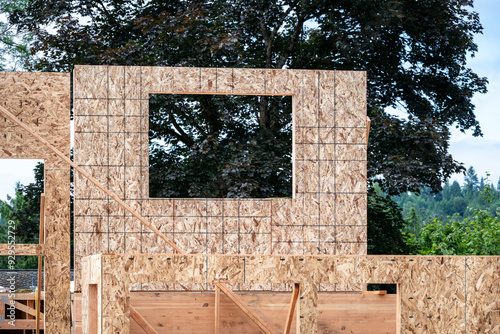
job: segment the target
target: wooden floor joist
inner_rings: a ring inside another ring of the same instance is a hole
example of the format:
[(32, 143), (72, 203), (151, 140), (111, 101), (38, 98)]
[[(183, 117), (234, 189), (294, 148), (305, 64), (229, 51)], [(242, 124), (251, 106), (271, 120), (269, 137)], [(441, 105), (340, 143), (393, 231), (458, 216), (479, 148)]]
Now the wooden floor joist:
[[(140, 221), (175, 250), (180, 254), (186, 254), (175, 242), (171, 240), (150, 223), (136, 211), (119, 198), (119, 196), (110, 190), (93, 177), (47, 141), (31, 129), (25, 124), (20, 121), (9, 111), (0, 105), (0, 112), (13, 122), (22, 128), (50, 150), (65, 162), (71, 166), (76, 171), (85, 177), (97, 187), (110, 197), (114, 199), (118, 204)], [(219, 283), (215, 284), (219, 288), (240, 307), (242, 311), (262, 329), (264, 333), (275, 333), (267, 324), (263, 322), (257, 314), (252, 310), (228, 287), (224, 284)]]

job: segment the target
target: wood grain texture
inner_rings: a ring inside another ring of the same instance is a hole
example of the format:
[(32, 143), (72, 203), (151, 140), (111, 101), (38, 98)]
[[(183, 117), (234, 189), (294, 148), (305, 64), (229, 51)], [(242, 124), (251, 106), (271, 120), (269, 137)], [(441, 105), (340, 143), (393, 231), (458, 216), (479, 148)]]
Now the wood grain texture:
[(199, 284), (222, 282), (232, 285), (239, 284), (300, 283), (299, 316), (297, 325), (301, 333), (311, 333), (319, 329), (319, 315), (322, 309), (317, 290), (318, 284), (336, 284), (341, 288), (347, 286), (361, 286), (367, 283), (392, 283), (401, 285), (401, 300), (400, 319), (402, 331), (413, 333), (448, 332), (461, 333), (468, 329), (486, 333), (495, 333), (498, 328), (497, 309), (499, 257), (473, 257), (455, 256), (439, 257), (405, 256), (254, 256), (148, 255), (117, 255), (111, 254), (86, 257), (84, 271), (85, 282), (93, 282), (97, 279), (102, 288), (103, 301), (102, 330), (115, 329), (122, 325), (122, 332), (127, 332), (129, 284), (144, 282), (160, 282)]
[(46, 293), (45, 310), (45, 332), (70, 333), (70, 314), (69, 310), (70, 282), (69, 270), (70, 266), (70, 234), (69, 167), (48, 148), (40, 144), (30, 131), (44, 138), (46, 142), (60, 150), (65, 157), (69, 157), (70, 141), (70, 74), (56, 73), (20, 73), (0, 72), (0, 103), (2, 110), (0, 137), (0, 158), (43, 159), (45, 170), (45, 246), (35, 246), (38, 254), (43, 248), (45, 257), (45, 289)]
[[(366, 135), (365, 78), (363, 72), (213, 68), (153, 67), (102, 67), (76, 66), (75, 121), (77, 131), (75, 135), (75, 160), (124, 201), (134, 200), (140, 203), (136, 211), (147, 218), (160, 231), (171, 235), (187, 253), (220, 254), (315, 254), (323, 253), (362, 254), (366, 251), (366, 208)], [(219, 199), (149, 199), (148, 149), (149, 97), (151, 93), (292, 95), (294, 107), (294, 199), (233, 200)], [(113, 233), (99, 238), (101, 246), (82, 244), (98, 240), (81, 234), (77, 243), (76, 266), (82, 257), (98, 250), (160, 253), (169, 250), (157, 237), (148, 234), (138, 235), (144, 228), (138, 219), (119, 219), (125, 212), (115, 202), (77, 174), (75, 194), (76, 232), (81, 233)], [(342, 238), (336, 239), (336, 224), (344, 225), (339, 230)], [(81, 275), (77, 274), (75, 287), (79, 288)], [(337, 242), (346, 240), (360, 242), (355, 244)], [(322, 225), (320, 234), (316, 225)]]

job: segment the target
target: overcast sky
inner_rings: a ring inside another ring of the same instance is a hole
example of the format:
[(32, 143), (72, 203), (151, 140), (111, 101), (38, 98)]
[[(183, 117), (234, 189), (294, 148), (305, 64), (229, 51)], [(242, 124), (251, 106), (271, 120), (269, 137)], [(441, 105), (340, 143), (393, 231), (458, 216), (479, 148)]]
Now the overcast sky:
[[(470, 132), (464, 134), (453, 128), (450, 151), (456, 160), (464, 163), (466, 167), (473, 165), (479, 177), (484, 176), (487, 170), (491, 175), (490, 180), (496, 186), (500, 176), (500, 41), (500, 26), (498, 16), (500, 12), (500, 0), (476, 0), (475, 9), (480, 15), (480, 19), (484, 29), (483, 34), (474, 37), (479, 49), (475, 57), (469, 60), (469, 65), (478, 75), (487, 77), (489, 81), (488, 94), (476, 95), (473, 101), (476, 106), (476, 116), (480, 123), (484, 136), (479, 138), (473, 138)], [(37, 160), (6, 160), (0, 159), (0, 199), (5, 200), (7, 194), (13, 195), (15, 184), (19, 180), (23, 185), (34, 181), (33, 170)], [(463, 175), (454, 175), (451, 179), (463, 183)]]

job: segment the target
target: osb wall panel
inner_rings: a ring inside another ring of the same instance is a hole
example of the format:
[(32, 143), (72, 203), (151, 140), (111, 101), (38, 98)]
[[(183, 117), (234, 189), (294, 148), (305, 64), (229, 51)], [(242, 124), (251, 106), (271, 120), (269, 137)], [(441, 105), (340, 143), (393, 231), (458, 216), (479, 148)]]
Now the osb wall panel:
[[(366, 80), (364, 72), (246, 69), (77, 66), (74, 73), (75, 161), (106, 186), (117, 194), (187, 253), (201, 254), (366, 254)], [(293, 132), (294, 176), (293, 199), (270, 198), (264, 199), (149, 199), (148, 148), (149, 97), (151, 93), (180, 94), (225, 94), (292, 95), (294, 110)], [(77, 279), (79, 285), (79, 261), (84, 256), (101, 253), (169, 253), (173, 251), (167, 245), (85, 179), (77, 174), (75, 178), (75, 239)]]
[[(230, 286), (247, 283), (278, 284), (301, 283), (299, 307), (301, 333), (315, 333), (317, 326), (317, 285), (344, 285), (352, 283), (395, 283), (400, 285), (400, 333), (498, 333), (500, 327), (499, 302), (500, 257), (430, 256), (293, 256), (277, 255), (273, 256), (213, 255), (127, 255), (103, 254), (84, 258), (83, 280), (98, 279), (97, 283), (102, 287), (102, 332), (120, 328), (121, 333), (128, 333), (129, 328), (128, 299), (130, 290), (134, 284), (159, 282), (176, 284), (187, 283), (210, 286), (215, 282), (226, 283)], [(83, 318), (84, 329), (87, 324)]]
[[(45, 252), (44, 262), (45, 266), (45, 329), (47, 333), (70, 333), (70, 195), (69, 184), (70, 180), (69, 167), (24, 130), (2, 115), (0, 119), (0, 159), (43, 159), (45, 174)], [(22, 73), (0, 72), (0, 103), (20, 120), (58, 149), (69, 156), (70, 146), (70, 74), (52, 73)]]

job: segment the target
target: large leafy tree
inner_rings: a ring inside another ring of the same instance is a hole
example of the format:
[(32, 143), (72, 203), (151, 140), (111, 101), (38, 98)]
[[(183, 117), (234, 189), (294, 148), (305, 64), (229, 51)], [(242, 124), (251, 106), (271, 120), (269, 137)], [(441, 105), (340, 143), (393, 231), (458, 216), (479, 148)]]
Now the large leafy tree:
[[(454, 160), (448, 152), (450, 126), (456, 126), (463, 131), (471, 129), (474, 135), (482, 135), (471, 100), (474, 93), (485, 92), (486, 80), (479, 77), (466, 66), (467, 56), (477, 51), (473, 36), (481, 31), (478, 15), (472, 11), (473, 0), (418, 0), (258, 1), (180, 1), (102, 0), (98, 1), (28, 0), (27, 7), (10, 15), (10, 21), (21, 31), (31, 31), (35, 37), (31, 52), (43, 55), (34, 67), (38, 69), (68, 71), (76, 64), (100, 64), (291, 68), (339, 69), (364, 70), (368, 72), (368, 113), (372, 120), (369, 154), (369, 178), (378, 180), (384, 190), (392, 194), (408, 191), (418, 191), (425, 185), (438, 192), (442, 183), (450, 174), (464, 170), (461, 164)], [(204, 147), (206, 155), (226, 147), (220, 144), (224, 139), (236, 141), (239, 132), (229, 130), (235, 123), (224, 119), (226, 113), (215, 107), (219, 103), (212, 96), (198, 97), (196, 106), (188, 99), (168, 102), (177, 108), (196, 108), (192, 114), (174, 112), (166, 118), (152, 116), (151, 138), (180, 145), (185, 158)], [(247, 126), (254, 134), (238, 141), (247, 148), (247, 156), (238, 160), (238, 167), (246, 168), (259, 160), (263, 150), (248, 145), (263, 136), (279, 144), (269, 158), (290, 155), (290, 146), (286, 145), (290, 107), (287, 103), (262, 97), (257, 102), (243, 102), (253, 110), (238, 114), (253, 119)], [(232, 175), (242, 184), (248, 181), (251, 186), (245, 190), (234, 192), (233, 196), (264, 195), (269, 192), (252, 192), (247, 189), (269, 188), (269, 179), (286, 178), (284, 166), (280, 174), (258, 176), (241, 173)], [(157, 145), (155, 153), (161, 167), (166, 166), (162, 161), (170, 154), (178, 155), (172, 145), (165, 145), (162, 151)], [(231, 172), (235, 159), (227, 161), (228, 169), (219, 167), (212, 171), (221, 175)], [(398, 118), (387, 113), (387, 107), (397, 108), (406, 114), (407, 118)], [(173, 175), (188, 174), (189, 163)], [(158, 127), (168, 122), (169, 131), (160, 131)], [(196, 186), (187, 186), (195, 196)], [(158, 192), (169, 192), (172, 187), (166, 187)], [(156, 116), (166, 111), (158, 107)], [(285, 158), (276, 164), (287, 164)]]

